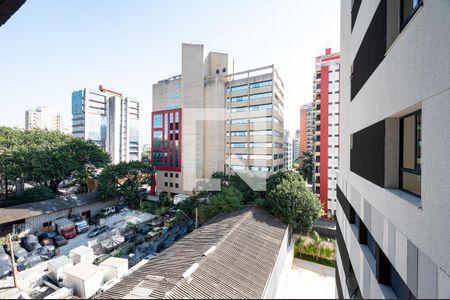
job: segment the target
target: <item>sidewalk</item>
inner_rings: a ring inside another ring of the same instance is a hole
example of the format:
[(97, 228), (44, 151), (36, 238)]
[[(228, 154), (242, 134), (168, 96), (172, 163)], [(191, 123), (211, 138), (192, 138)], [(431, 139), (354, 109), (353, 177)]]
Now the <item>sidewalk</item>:
[(280, 284), (277, 290), (276, 299), (336, 299), (335, 290), (336, 290), (335, 277), (335, 269), (333, 268), (295, 258), (292, 270), (283, 275), (285, 277), (280, 279)]

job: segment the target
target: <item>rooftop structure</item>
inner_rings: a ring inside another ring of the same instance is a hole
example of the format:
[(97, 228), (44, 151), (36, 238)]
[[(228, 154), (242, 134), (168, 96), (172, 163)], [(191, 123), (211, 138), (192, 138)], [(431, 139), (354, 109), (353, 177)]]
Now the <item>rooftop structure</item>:
[(285, 261), (293, 258), (288, 255), (290, 249), (287, 226), (267, 213), (262, 208), (248, 207), (236, 212), (221, 214), (215, 217), (203, 226), (176, 243), (160, 255), (151, 260), (118, 283), (114, 286), (97, 297), (101, 299), (120, 298), (255, 298), (273, 297), (274, 293), (275, 278), (279, 268), (285, 265)]

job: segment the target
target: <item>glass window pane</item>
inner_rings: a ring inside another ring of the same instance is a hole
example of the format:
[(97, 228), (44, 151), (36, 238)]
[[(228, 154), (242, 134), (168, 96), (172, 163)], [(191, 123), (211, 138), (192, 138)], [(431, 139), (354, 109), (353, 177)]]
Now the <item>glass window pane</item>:
[(156, 128), (162, 128), (162, 115), (160, 114), (155, 114), (153, 117), (153, 127)]
[(417, 148), (416, 153), (417, 151), (416, 161), (417, 165), (417, 169), (421, 169), (421, 113), (418, 113), (416, 119), (416, 134), (417, 144)]
[(416, 174), (406, 172), (402, 172), (402, 188), (404, 189), (420, 196), (421, 194), (421, 176)]
[(404, 168), (415, 169), (415, 115), (413, 115), (403, 119), (403, 156), (402, 167)]

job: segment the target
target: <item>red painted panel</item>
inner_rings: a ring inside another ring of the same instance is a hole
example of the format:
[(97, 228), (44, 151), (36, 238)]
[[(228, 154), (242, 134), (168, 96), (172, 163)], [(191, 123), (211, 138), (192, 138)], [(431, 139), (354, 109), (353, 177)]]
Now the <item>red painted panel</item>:
[[(154, 166), (156, 170), (171, 171), (181, 171), (182, 158), (181, 154), (182, 144), (182, 108), (177, 108), (179, 109), (164, 110), (152, 112), (152, 121), (153, 119), (154, 115), (162, 115), (162, 120), (163, 124), (162, 128), (154, 128), (154, 124), (152, 123), (152, 153), (157, 150), (162, 152), (162, 165), (158, 166)], [(175, 115), (178, 111), (179, 116), (178, 125), (179, 123), (178, 134), (178, 141), (179, 145), (178, 150), (178, 156), (177, 167), (175, 164), (175, 154), (176, 144), (174, 139), (175, 137), (175, 133), (170, 133), (170, 123), (175, 131)], [(154, 133), (161, 130), (162, 134), (162, 143), (161, 147), (156, 147), (153, 142), (154, 138)], [(165, 143), (165, 137), (164, 133), (167, 127), (169, 140), (168, 141), (168, 148), (164, 147)], [(170, 113), (173, 113), (173, 122), (170, 122)], [(167, 165), (164, 160), (164, 156), (167, 152)], [(172, 138), (173, 144), (170, 144), (170, 136), (174, 137)], [(165, 116), (167, 113), (167, 122), (165, 122)]]
[(327, 216), (328, 210), (328, 111), (329, 73), (329, 66), (321, 66), (321, 111), (320, 140), (320, 199), (323, 205), (325, 216)]

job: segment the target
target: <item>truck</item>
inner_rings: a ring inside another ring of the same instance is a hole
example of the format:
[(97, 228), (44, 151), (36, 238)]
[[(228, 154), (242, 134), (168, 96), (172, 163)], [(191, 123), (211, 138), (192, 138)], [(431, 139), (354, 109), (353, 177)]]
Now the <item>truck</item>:
[(76, 227), (74, 223), (66, 218), (62, 218), (54, 221), (55, 229), (56, 232), (60, 235), (64, 236), (64, 238), (69, 239), (73, 238), (77, 235), (76, 231)]

